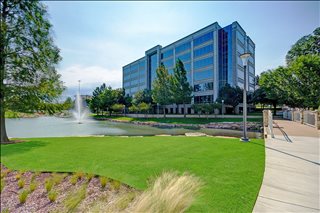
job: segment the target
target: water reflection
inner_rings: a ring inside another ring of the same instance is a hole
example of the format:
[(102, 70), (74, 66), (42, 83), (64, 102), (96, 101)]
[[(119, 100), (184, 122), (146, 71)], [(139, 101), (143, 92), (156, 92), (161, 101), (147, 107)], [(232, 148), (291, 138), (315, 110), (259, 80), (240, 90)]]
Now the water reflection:
[[(8, 136), (20, 138), (25, 137), (51, 137), (74, 136), (99, 135), (126, 135), (130, 136), (145, 135), (171, 134), (172, 135), (182, 135), (187, 132), (202, 132), (211, 135), (233, 136), (238, 137), (242, 137), (242, 132), (233, 130), (207, 129), (165, 128), (159, 128), (147, 126), (140, 126), (124, 123), (116, 123), (108, 121), (99, 121), (91, 119), (86, 120), (83, 124), (79, 125), (76, 120), (69, 118), (47, 117), (40, 117), (38, 118), (6, 119), (6, 124)], [(248, 134), (250, 138), (256, 138), (261, 136), (261, 134), (257, 132), (249, 132)]]

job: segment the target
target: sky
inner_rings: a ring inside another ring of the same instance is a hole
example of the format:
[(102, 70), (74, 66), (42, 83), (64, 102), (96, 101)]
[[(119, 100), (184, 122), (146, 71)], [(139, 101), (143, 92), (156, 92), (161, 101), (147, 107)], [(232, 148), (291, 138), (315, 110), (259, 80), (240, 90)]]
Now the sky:
[(237, 20), (256, 45), (256, 74), (285, 64), (285, 55), (292, 45), (300, 38), (313, 32), (313, 30), (320, 26), (320, 1), (283, 2), (273, 1), (266, 2), (260, 1), (254, 2), (243, 1), (239, 2), (233, 1), (174, 2), (151, 2), (146, 1), (132, 2), (107, 2), (102, 1), (92, 2), (81, 1), (77, 2), (73, 1), (49, 1), (44, 3), (48, 8), (49, 18), (53, 26), (53, 32), (55, 43), (61, 50), (61, 55), (63, 59), (57, 68), (58, 72), (62, 75), (62, 79), (67, 87), (66, 96), (75, 95), (79, 80), (81, 80), (81, 94), (91, 94), (94, 88), (104, 83), (118, 89), (122, 84), (122, 67), (127, 64), (145, 55), (145, 51), (159, 44), (165, 46), (217, 21), (222, 28)]

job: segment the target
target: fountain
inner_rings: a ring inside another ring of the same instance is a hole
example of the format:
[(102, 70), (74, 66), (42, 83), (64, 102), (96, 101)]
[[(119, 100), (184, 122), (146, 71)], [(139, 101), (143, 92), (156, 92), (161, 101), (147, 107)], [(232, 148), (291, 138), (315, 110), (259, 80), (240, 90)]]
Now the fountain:
[(73, 116), (76, 120), (78, 124), (82, 124), (82, 123), (85, 119), (87, 115), (88, 114), (86, 108), (85, 110), (82, 102), (82, 99), (80, 93), (80, 79), (79, 81), (79, 88), (76, 96), (75, 103), (75, 107), (73, 111)]

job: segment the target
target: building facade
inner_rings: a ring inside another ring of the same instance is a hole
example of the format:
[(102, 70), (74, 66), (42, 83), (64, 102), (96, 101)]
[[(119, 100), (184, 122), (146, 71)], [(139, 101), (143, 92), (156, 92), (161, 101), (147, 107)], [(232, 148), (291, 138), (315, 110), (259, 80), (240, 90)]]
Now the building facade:
[(156, 69), (162, 63), (168, 69), (168, 73), (172, 75), (176, 60), (180, 59), (184, 64), (187, 74), (188, 81), (194, 89), (192, 103), (206, 103), (214, 102), (218, 97), (219, 88), (223, 87), (227, 83), (234, 86), (244, 87), (244, 71), (240, 55), (245, 52), (251, 53), (248, 63), (247, 88), (250, 92), (254, 90), (255, 66), (255, 44), (241, 27), (238, 22), (234, 22), (226, 27), (222, 27), (216, 22), (175, 42), (164, 47), (158, 45), (146, 51), (145, 56), (123, 67), (123, 87), (128, 95), (133, 96), (137, 91), (145, 89), (152, 89), (152, 83), (156, 76)]

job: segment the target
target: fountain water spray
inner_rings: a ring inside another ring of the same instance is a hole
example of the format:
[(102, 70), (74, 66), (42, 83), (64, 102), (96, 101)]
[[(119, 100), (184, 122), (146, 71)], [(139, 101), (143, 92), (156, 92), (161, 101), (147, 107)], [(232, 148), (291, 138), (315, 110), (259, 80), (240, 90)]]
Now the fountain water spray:
[(82, 99), (80, 93), (80, 82), (81, 82), (79, 79), (78, 83), (79, 81), (79, 86), (75, 101), (75, 110), (73, 111), (73, 115), (76, 120), (78, 124), (81, 124), (82, 123), (84, 119), (87, 114), (87, 112), (83, 107)]

